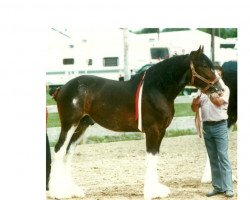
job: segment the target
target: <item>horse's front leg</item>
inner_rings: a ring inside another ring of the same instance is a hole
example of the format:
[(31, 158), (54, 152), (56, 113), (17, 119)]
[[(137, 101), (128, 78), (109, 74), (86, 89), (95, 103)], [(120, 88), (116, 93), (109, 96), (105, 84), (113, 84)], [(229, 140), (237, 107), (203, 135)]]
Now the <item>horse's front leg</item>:
[(160, 132), (155, 128), (150, 128), (146, 133), (146, 148), (147, 152), (146, 157), (146, 173), (144, 185), (144, 199), (146, 200), (150, 200), (154, 198), (161, 197), (165, 197), (169, 196), (170, 192), (170, 189), (166, 186), (162, 184), (159, 182), (159, 178), (157, 170), (158, 158), (159, 154), (159, 150), (162, 139), (165, 133), (165, 129)]

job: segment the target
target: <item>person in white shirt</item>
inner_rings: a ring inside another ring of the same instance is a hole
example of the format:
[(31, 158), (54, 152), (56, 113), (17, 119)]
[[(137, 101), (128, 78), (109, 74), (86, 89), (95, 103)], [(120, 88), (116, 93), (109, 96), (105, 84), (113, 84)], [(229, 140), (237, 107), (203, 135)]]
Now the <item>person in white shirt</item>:
[[(228, 87), (224, 83), (223, 89), (224, 91), (220, 93), (213, 93), (209, 95), (202, 93), (198, 90), (196, 97), (193, 99), (191, 107), (194, 112), (196, 112), (201, 108), (201, 116), (204, 134), (205, 144), (209, 158), (211, 167), (212, 180), (213, 190), (205, 195), (208, 197), (213, 196), (219, 194), (225, 193), (226, 197), (233, 197), (233, 186), (231, 165), (228, 156), (228, 136), (227, 119), (228, 117), (227, 112), (229, 97), (230, 92)], [(221, 67), (215, 65), (215, 69), (218, 74), (221, 75)]]

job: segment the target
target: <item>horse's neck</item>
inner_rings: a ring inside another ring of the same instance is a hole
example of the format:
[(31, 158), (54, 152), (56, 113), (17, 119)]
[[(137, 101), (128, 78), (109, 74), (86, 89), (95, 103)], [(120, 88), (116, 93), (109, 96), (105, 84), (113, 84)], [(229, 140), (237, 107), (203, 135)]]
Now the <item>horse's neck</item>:
[[(180, 56), (177, 58), (173, 58), (167, 61), (164, 61), (158, 64), (157, 69), (156, 68), (149, 73), (149, 76), (150, 76), (154, 77), (150, 80), (149, 80), (151, 77), (148, 77), (149, 81), (148, 85), (155, 85), (156, 88), (162, 91), (168, 100), (174, 100), (177, 96), (184, 88), (187, 85), (188, 81), (186, 76), (188, 75), (189, 64), (187, 56)], [(146, 76), (146, 81), (147, 83), (147, 74)]]

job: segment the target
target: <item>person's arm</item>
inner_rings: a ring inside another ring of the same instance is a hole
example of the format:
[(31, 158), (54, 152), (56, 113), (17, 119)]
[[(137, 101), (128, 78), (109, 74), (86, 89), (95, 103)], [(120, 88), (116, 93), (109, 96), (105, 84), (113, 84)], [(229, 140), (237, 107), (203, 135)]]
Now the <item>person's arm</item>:
[(222, 93), (221, 97), (218, 93), (211, 93), (209, 96), (210, 101), (215, 105), (219, 107), (220, 106), (224, 104), (225, 103), (226, 103), (225, 99), (222, 97), (223, 95)]
[(199, 96), (195, 98), (194, 98), (191, 105), (191, 108), (193, 112), (197, 112), (200, 106), (200, 96)]

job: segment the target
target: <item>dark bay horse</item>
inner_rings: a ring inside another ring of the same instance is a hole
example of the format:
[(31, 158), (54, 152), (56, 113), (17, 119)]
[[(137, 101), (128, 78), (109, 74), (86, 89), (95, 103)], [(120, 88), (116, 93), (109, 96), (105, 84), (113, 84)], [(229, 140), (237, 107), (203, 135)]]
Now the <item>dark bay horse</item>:
[(203, 46), (196, 51), (192, 51), (189, 55), (183, 55), (170, 58), (158, 63), (146, 71), (146, 73), (138, 74), (128, 81), (124, 82), (115, 81), (93, 76), (80, 76), (71, 80), (62, 87), (54, 97), (57, 102), (58, 111), (61, 123), (61, 131), (59, 139), (55, 147), (55, 156), (52, 166), (49, 186), (50, 192), (50, 196), (56, 198), (69, 198), (75, 196), (81, 197), (85, 195), (82, 189), (74, 183), (71, 174), (71, 160), (76, 146), (81, 139), (84, 132), (89, 125), (96, 123), (108, 129), (116, 131), (131, 132), (141, 131), (138, 128), (138, 120), (136, 115), (138, 87), (143, 83), (143, 90), (141, 90), (141, 101), (138, 102), (141, 108), (142, 132), (145, 132), (146, 140), (146, 173), (144, 185), (144, 198), (148, 200), (154, 198), (168, 196), (170, 192), (169, 188), (160, 183), (157, 171), (157, 161), (161, 142), (165, 133), (165, 129), (170, 125), (174, 115), (174, 101), (176, 97), (185, 86), (189, 84), (201, 89), (205, 93), (218, 92), (222, 89), (219, 77), (215, 72), (213, 64), (203, 52)]
[(222, 78), (225, 84), (229, 87), (230, 91), (229, 101), (228, 110), (228, 128), (232, 127), (237, 121), (237, 61), (229, 61), (222, 64)]

